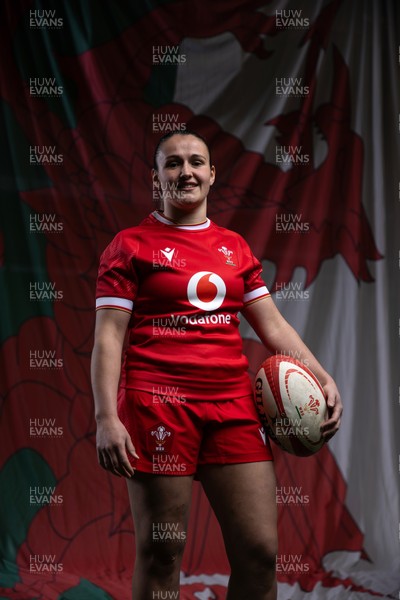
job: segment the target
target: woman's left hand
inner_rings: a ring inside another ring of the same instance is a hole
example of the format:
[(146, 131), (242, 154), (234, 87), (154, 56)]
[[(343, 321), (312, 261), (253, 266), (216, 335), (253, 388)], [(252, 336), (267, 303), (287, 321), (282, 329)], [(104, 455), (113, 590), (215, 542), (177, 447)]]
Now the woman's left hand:
[(322, 424), (321, 428), (322, 434), (326, 441), (327, 441), (336, 434), (340, 426), (342, 411), (343, 413), (343, 407), (339, 391), (333, 379), (330, 379), (322, 386), (325, 394), (328, 408), (328, 419)]

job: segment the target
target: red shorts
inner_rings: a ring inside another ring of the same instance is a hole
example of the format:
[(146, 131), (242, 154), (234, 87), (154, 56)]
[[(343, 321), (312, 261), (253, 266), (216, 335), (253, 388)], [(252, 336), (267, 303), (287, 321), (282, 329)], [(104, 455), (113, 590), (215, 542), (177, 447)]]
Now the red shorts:
[(138, 471), (155, 474), (184, 476), (195, 474), (198, 465), (219, 464), (232, 464), (273, 460), (269, 441), (259, 420), (252, 396), (245, 396), (237, 399), (224, 401), (188, 401), (182, 396), (167, 402), (159, 402), (163, 398), (148, 392), (130, 389), (121, 389), (118, 398), (118, 415), (129, 433), (140, 459), (130, 458), (131, 463)]

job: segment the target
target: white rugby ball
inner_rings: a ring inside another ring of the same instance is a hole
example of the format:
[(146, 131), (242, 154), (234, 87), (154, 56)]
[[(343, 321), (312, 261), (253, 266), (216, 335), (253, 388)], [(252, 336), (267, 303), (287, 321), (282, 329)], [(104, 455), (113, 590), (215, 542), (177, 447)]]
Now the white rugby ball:
[(299, 361), (293, 358), (278, 354), (269, 358), (263, 362), (256, 376), (255, 383), (255, 400), (260, 419), (271, 439), (287, 452), (299, 456), (309, 456), (318, 451), (325, 443), (320, 430), (320, 425), (327, 419), (327, 406), (324, 393), (319, 382), (313, 373)]

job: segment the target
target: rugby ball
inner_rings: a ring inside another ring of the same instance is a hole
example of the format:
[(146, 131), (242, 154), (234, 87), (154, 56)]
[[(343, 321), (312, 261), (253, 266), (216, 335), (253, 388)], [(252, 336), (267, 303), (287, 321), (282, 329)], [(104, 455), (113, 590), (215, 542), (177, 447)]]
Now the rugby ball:
[(306, 366), (296, 359), (279, 354), (269, 358), (263, 362), (257, 373), (255, 381), (255, 402), (262, 423), (271, 439), (285, 451), (298, 456), (309, 456), (318, 451), (325, 443), (320, 430), (320, 425), (327, 419), (327, 406), (323, 389), (315, 376)]

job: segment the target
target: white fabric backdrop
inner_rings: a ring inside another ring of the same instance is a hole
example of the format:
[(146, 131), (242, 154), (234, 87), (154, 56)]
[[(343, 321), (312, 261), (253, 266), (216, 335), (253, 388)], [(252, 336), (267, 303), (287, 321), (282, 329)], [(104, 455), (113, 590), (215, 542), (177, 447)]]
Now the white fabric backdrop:
[[(353, 553), (338, 552), (326, 557), (325, 565), (342, 576), (349, 575), (359, 584), (383, 593), (396, 593), (400, 589), (399, 526), (399, 341), (398, 331), (399, 267), (397, 258), (400, 244), (398, 183), (399, 179), (400, 140), (397, 122), (399, 106), (399, 9), (395, 2), (365, 2), (357, 0), (341, 4), (337, 13), (327, 48), (319, 54), (318, 85), (314, 102), (315, 108), (328, 101), (332, 84), (332, 49), (335, 44), (349, 68), (351, 96), (351, 128), (363, 141), (364, 158), (362, 186), (362, 201), (378, 250), (385, 258), (367, 263), (374, 282), (357, 281), (341, 255), (326, 261), (309, 289), (309, 297), (301, 301), (276, 299), (280, 310), (296, 328), (321, 361), (334, 376), (342, 392), (345, 409), (341, 431), (329, 444), (347, 484), (346, 504), (364, 535), (364, 548), (373, 563), (363, 561)], [(175, 101), (215, 119), (222, 128), (240, 138), (247, 149), (262, 153), (267, 161), (273, 162), (277, 130), (262, 125), (275, 116), (295, 109), (296, 99), (275, 97), (272, 83), (274, 77), (302, 72), (309, 47), (307, 43), (299, 49), (297, 44), (304, 35), (304, 29), (267, 39), (267, 48), (275, 51), (267, 62), (244, 53), (233, 36), (228, 33), (211, 40), (185, 40), (183, 47), (194, 61), (198, 55), (198, 64), (188, 72), (181, 68), (176, 87)], [(268, 15), (276, 8), (289, 10), (301, 8), (304, 16), (316, 16), (328, 2), (286, 2), (269, 3)], [(344, 589), (324, 590), (317, 586), (309, 598), (348, 598)], [(315, 168), (324, 161), (328, 151), (326, 141), (314, 136)], [(305, 593), (281, 584), (279, 598), (303, 598)], [(265, 281), (272, 284), (276, 265), (264, 260)], [(304, 291), (305, 270), (297, 268), (291, 281), (300, 283)], [(244, 324), (244, 336), (253, 338), (255, 334)], [(351, 598), (373, 596), (352, 592)]]

